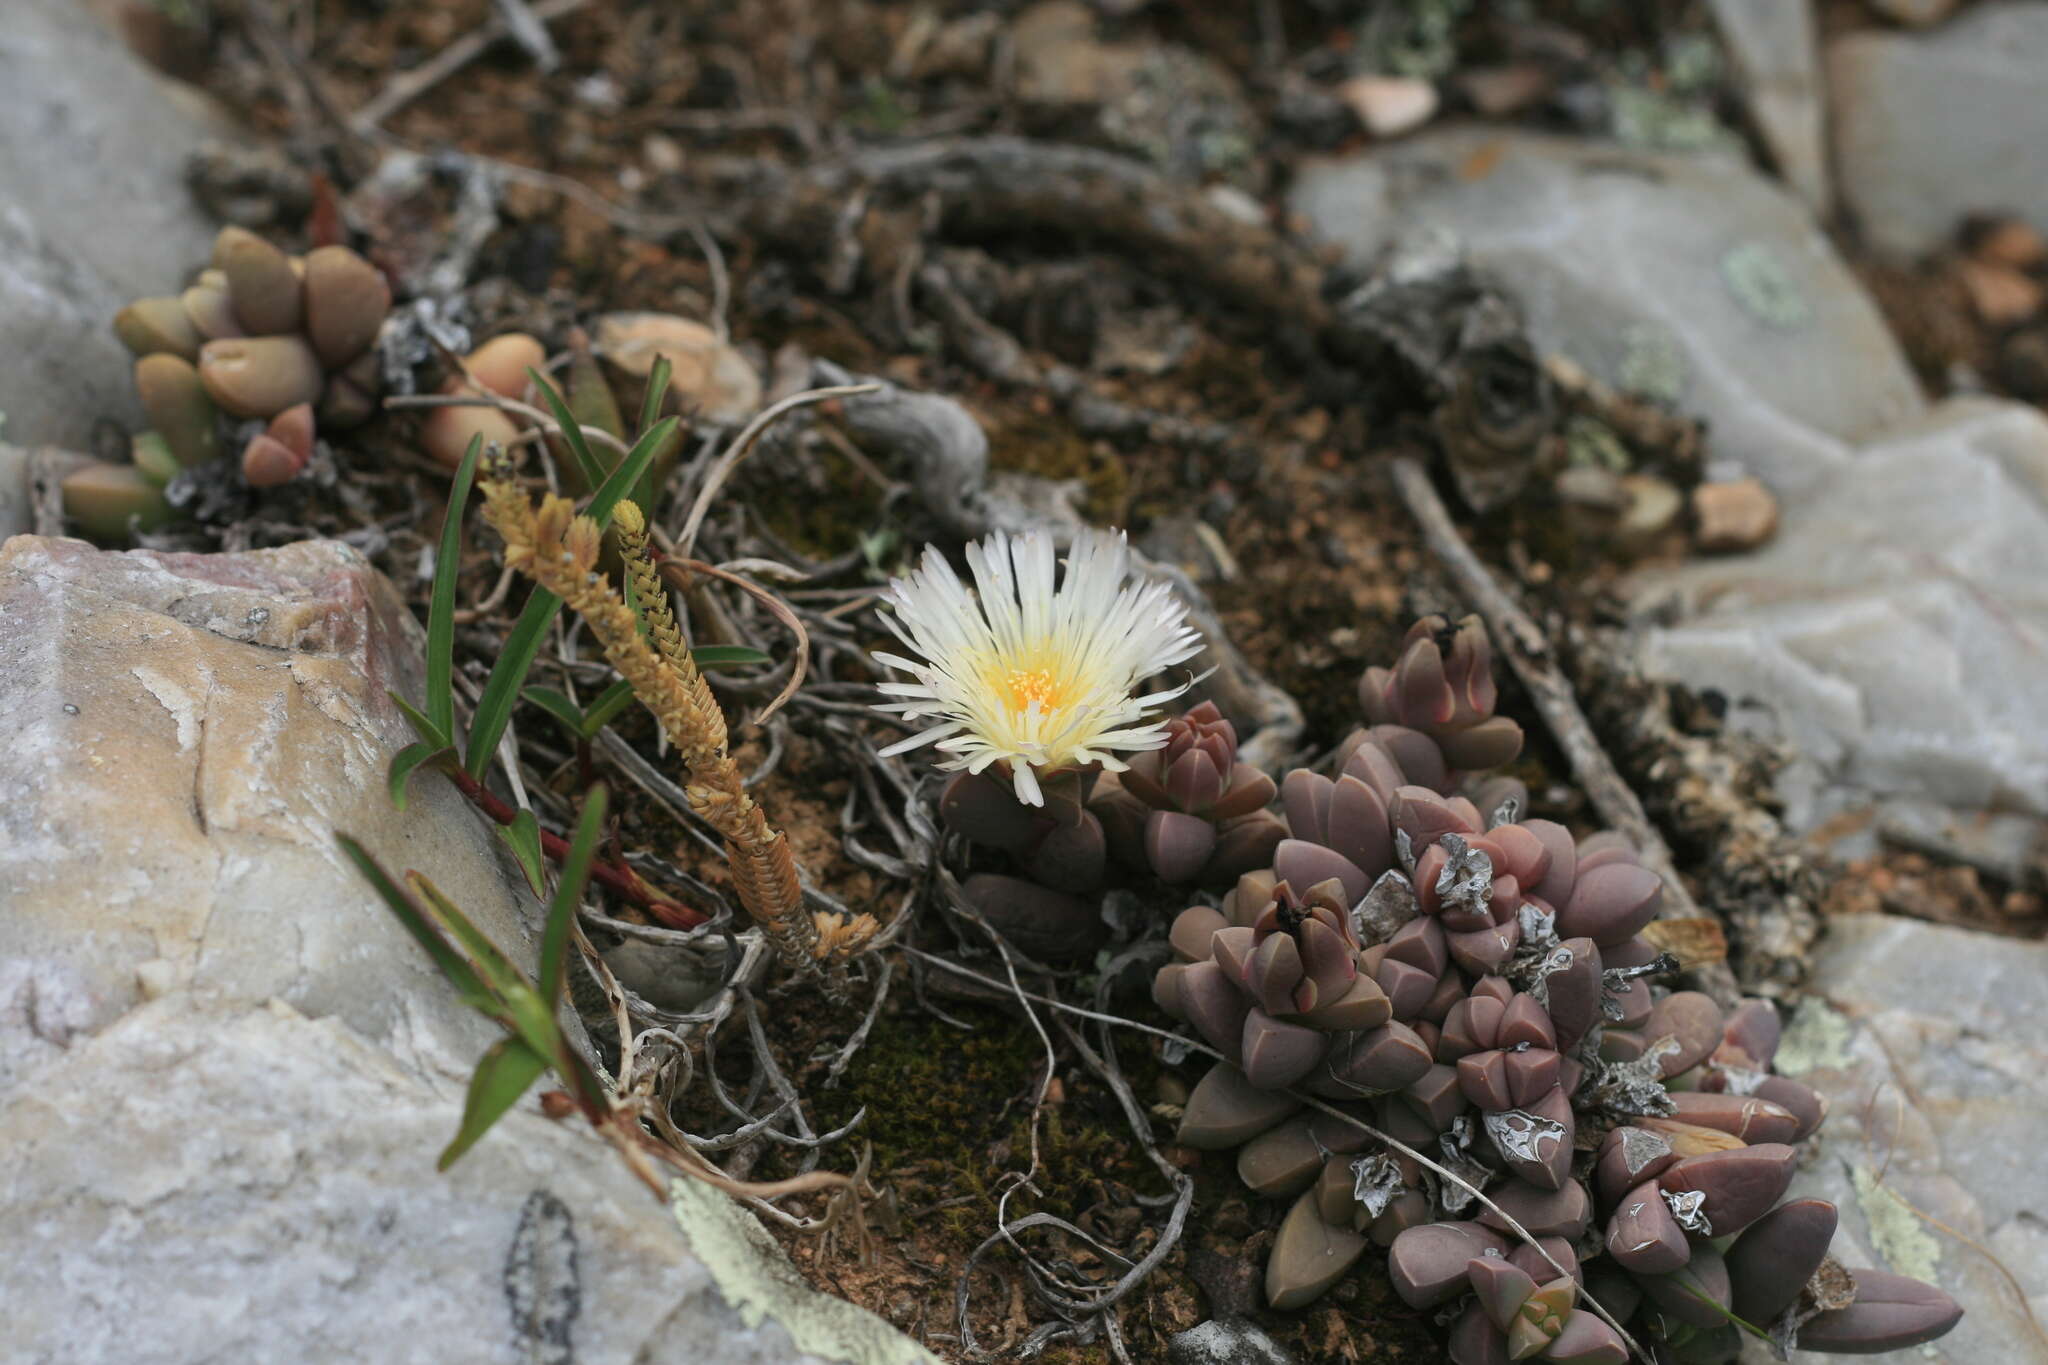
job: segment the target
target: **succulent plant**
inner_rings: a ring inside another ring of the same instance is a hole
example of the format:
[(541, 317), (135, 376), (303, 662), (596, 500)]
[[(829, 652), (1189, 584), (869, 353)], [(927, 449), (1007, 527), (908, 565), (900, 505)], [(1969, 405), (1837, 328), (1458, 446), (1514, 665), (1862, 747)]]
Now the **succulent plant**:
[(1113, 850), (1128, 866), (1148, 870), (1170, 884), (1230, 882), (1246, 871), (1268, 865), (1287, 827), (1267, 809), (1278, 790), (1268, 774), (1238, 761), (1236, 729), (1212, 702), (1204, 702), (1168, 722), (1165, 747), (1133, 756), (1125, 772), (1105, 775), (1095, 788), (1087, 807), (1101, 822)]
[[(390, 290), (381, 272), (347, 247), (328, 246), (296, 258), (248, 230), (228, 226), (216, 238), (212, 262), (182, 294), (136, 300), (116, 314), (114, 333), (136, 356), (137, 393), (152, 427), (137, 442), (136, 451), (168, 451), (181, 469), (208, 464), (223, 455), (221, 414), (265, 423), (240, 452), (243, 475), (255, 487), (275, 486), (297, 476), (312, 458), (315, 423), (335, 430), (359, 423), (373, 413), (379, 373), (372, 345), (390, 307)], [(84, 529), (104, 539), (122, 539), (131, 525), (148, 531), (169, 518), (160, 490), (178, 471), (137, 455), (136, 469), (101, 463), (81, 467), (62, 481), (66, 512)]]
[[(1272, 1306), (1299, 1307), (1328, 1290), (1373, 1246), (1386, 1247), (1393, 1288), (1411, 1307), (1443, 1311), (1455, 1365), (1531, 1360), (1621, 1365), (1630, 1351), (1602, 1307), (1661, 1362), (1732, 1362), (1747, 1324), (1816, 1349), (1871, 1354), (1931, 1341), (1962, 1314), (1941, 1290), (1882, 1272), (1853, 1270), (1854, 1298), (1817, 1292), (1836, 1218), (1824, 1200), (1783, 1201), (1803, 1141), (1826, 1115), (1820, 1095), (1769, 1070), (1779, 1039), (1774, 1007), (1749, 1000), (1726, 1012), (1705, 994), (1652, 984), (1677, 967), (1641, 934), (1659, 910), (1663, 883), (1617, 835), (1576, 839), (1554, 822), (1518, 819), (1524, 794), (1515, 783), (1475, 776), (1519, 752), (1521, 731), (1497, 715), (1483, 628), (1432, 617), (1409, 633), (1395, 667), (1368, 671), (1360, 692), (1371, 725), (1339, 748), (1334, 777), (1298, 769), (1278, 784), (1287, 830), (1267, 868), (1242, 873), (1219, 907), (1191, 906), (1171, 926), (1175, 960), (1155, 975), (1154, 999), (1223, 1056), (1189, 1095), (1178, 1139), (1196, 1149), (1237, 1150), (1239, 1175), (1254, 1192), (1292, 1201), (1265, 1265)], [(1203, 748), (1205, 717), (1186, 726), (1183, 753), (1204, 753), (1208, 767), (1167, 788), (1150, 769), (1147, 779), (1179, 810), (1188, 794), (1215, 800), (1217, 756)]]

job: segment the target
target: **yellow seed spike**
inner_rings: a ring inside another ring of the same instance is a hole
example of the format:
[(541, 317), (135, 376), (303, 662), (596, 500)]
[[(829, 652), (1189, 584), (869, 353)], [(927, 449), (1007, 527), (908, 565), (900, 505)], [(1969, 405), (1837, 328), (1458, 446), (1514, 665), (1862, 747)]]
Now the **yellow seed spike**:
[[(722, 835), (736, 890), (743, 905), (789, 962), (808, 967), (819, 962), (819, 923), (803, 908), (801, 879), (788, 842), (745, 791), (743, 776), (727, 752), (727, 724), (682, 639), (646, 545), (644, 513), (628, 500), (617, 508), (622, 556), (656, 644), (642, 635), (635, 614), (612, 584), (593, 571), (603, 537), (593, 520), (575, 515), (572, 503), (550, 494), (536, 511), (512, 480), (509, 461), (496, 456), (487, 464), (485, 516), (506, 540), (508, 561), (583, 617), (611, 663), (670, 736), (689, 772), (685, 794), (693, 810)], [(840, 937), (839, 944), (847, 954), (859, 946)]]

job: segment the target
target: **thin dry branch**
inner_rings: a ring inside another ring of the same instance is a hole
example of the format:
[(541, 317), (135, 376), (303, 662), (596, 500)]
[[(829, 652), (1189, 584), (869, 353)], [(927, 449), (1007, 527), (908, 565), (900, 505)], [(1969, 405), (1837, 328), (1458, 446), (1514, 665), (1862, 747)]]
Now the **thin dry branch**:
[[(1631, 841), (1643, 863), (1661, 876), (1666, 886), (1661, 918), (1695, 917), (1703, 913), (1680, 877), (1664, 838), (1599, 741), (1545, 635), (1467, 545), (1423, 465), (1410, 456), (1396, 456), (1391, 463), (1392, 479), (1428, 545), (1460, 590), (1485, 621), (1492, 639), (1525, 687), (1570, 764), (1572, 772), (1605, 823)], [(1721, 963), (1696, 969), (1702, 987), (1725, 1004), (1740, 996), (1731, 969)]]

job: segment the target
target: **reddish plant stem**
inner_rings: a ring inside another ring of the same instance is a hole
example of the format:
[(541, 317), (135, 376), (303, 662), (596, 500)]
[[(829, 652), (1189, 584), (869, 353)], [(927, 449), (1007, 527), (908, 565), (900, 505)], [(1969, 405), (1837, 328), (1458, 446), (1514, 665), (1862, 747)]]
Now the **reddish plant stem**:
[[(704, 923), (709, 917), (698, 910), (664, 898), (627, 865), (592, 859), (591, 877), (668, 928), (687, 929)], [(477, 809), (500, 825), (511, 826), (519, 811), (492, 792), (463, 768), (457, 767), (447, 771), (452, 782)], [(552, 861), (562, 863), (571, 849), (568, 841), (543, 829), (538, 833), (543, 853)]]

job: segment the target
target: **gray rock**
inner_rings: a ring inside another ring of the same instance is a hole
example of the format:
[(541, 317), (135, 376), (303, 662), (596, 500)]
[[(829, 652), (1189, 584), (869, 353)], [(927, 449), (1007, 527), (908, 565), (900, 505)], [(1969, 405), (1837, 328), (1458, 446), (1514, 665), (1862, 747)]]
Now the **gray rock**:
[(1438, 228), (1454, 231), (1472, 260), (1518, 298), (1540, 347), (1562, 353), (1611, 386), (1660, 398), (1709, 421), (1715, 455), (1743, 464), (1781, 493), (1821, 481), (1848, 463), (1851, 445), (1921, 412), (1925, 406), (1901, 352), (1870, 301), (1795, 197), (1732, 158), (1652, 155), (1598, 143), (1464, 126), (1431, 131), (1362, 156), (1310, 163), (1293, 187), (1292, 204), (1316, 236), (1340, 245), (1352, 266), (1367, 267), (1398, 242)]
[(2019, 213), (2038, 228), (2048, 229), (2048, 102), (2042, 101), (2043, 72), (2048, 70), (2048, 3), (2028, 2), (1975, 5), (1938, 30), (1919, 34), (1863, 29), (1835, 39), (1828, 47), (1827, 68), (1836, 161), (1843, 199), (1872, 245), (1902, 255), (1917, 255), (1947, 242), (1962, 217), (1977, 210)]
[(7, 117), (0, 120), (0, 200), (0, 347), (11, 359), (0, 375), (0, 413), (6, 414), (5, 438), (24, 445), (49, 444), (88, 448), (95, 421), (108, 416), (139, 427), (142, 415), (132, 393), (132, 358), (110, 331), (114, 312), (136, 296), (174, 294), (209, 256), (211, 236), (182, 182), (186, 156), (204, 140), (231, 136), (231, 126), (195, 92), (157, 77), (73, 0), (17, 0), (0, 29), (0, 90), (7, 91)]
[(1861, 794), (1908, 796), (1968, 809), (2001, 807), (2048, 815), (2048, 690), (2041, 687), (2041, 641), (2048, 638), (2048, 589), (2040, 570), (2048, 560), (2048, 418), (2032, 406), (1958, 398), (1859, 452), (1849, 464), (1787, 505), (1778, 539), (1757, 555), (1695, 562), (1636, 579), (1635, 602), (1645, 615), (1679, 621), (1647, 632), (1642, 649), (1647, 668), (1729, 696), (1736, 722), (1786, 738), (1802, 754), (1804, 796), (1795, 791), (1791, 822), (1805, 827)]
[(530, 1101), (515, 1108), (446, 1176), (432, 1168), (462, 1109), (460, 1077), (411, 1075), (336, 1016), (314, 1021), (279, 1001), (252, 1007), (189, 991), (136, 1008), (0, 1101), (0, 1237), (11, 1252), (0, 1260), (9, 1359), (159, 1365), (218, 1360), (587, 1365), (908, 1365), (933, 1359), (873, 1316), (805, 1286), (752, 1217), (707, 1186), (678, 1187), (668, 1208), (580, 1124), (549, 1122)]
[(1710, 7), (1739, 77), (1749, 113), (1786, 182), (1817, 212), (1825, 212), (1830, 197), (1824, 122), (1824, 106), (1813, 12), (1809, 0), (1711, 0)]
[(318, 542), (230, 556), (102, 552), (76, 541), (17, 536), (0, 549), (0, 703), (11, 729), (0, 767), (0, 1245), (7, 1358), (112, 1363), (293, 1359), (739, 1365), (926, 1362), (932, 1358), (876, 1317), (808, 1288), (750, 1215), (706, 1185), (676, 1185), (662, 1201), (577, 1124), (546, 1121), (531, 1098), (513, 1110), (445, 1177), (433, 1169), (462, 1112), (468, 1069), (499, 1032), (462, 1003), (335, 848), (334, 830), (354, 832), (391, 871), (423, 870), (495, 941), (533, 970), (532, 901), (489, 829), (442, 780), (418, 778), (402, 816), (389, 806), (383, 772), (410, 733), (386, 691), (421, 696), (421, 630), (390, 585), (347, 546)]
[(424, 871), (498, 941), (523, 946), (536, 911), (487, 826), (444, 780), (416, 777), (406, 813), (391, 808), (382, 774), (412, 733), (386, 691), (421, 698), (421, 629), (389, 583), (350, 548), (330, 541), (228, 556), (98, 552), (82, 542), (19, 536), (0, 547), (0, 708), (11, 730), (0, 764), (0, 1087), (149, 996), (195, 986), (250, 1004), (278, 995), (309, 1015), (333, 1015), (402, 1057), (423, 1051), (472, 1057), (495, 1038), (494, 1027), (454, 1002), (428, 960), (397, 926), (334, 842), (337, 829), (354, 834), (394, 873)]
[[(2044, 1348), (2000, 1270), (1983, 1255), (1912, 1212), (1914, 1208), (1987, 1247), (2013, 1275), (2039, 1317), (2048, 1316), (2048, 1172), (2039, 1161), (2040, 1135), (2048, 1126), (2048, 947), (1890, 916), (1869, 915), (1835, 918), (1815, 963), (1814, 993), (1793, 1017), (1777, 1065), (1828, 1096), (1831, 1111), (1791, 1193), (1833, 1200), (1842, 1212), (1833, 1253), (1847, 1264), (1882, 1267), (1936, 1281), (1967, 1309), (1955, 1331), (1914, 1358), (1956, 1364), (2040, 1359)], [(1832, 1362), (1837, 1357), (1800, 1353), (1799, 1361)]]
[(1253, 1322), (1242, 1317), (1207, 1321), (1173, 1336), (1168, 1343), (1168, 1355), (1171, 1365), (1295, 1365), (1294, 1357)]
[(0, 541), (31, 529), (33, 524), (32, 495), (29, 460), (31, 453), (29, 449), (0, 441)]

